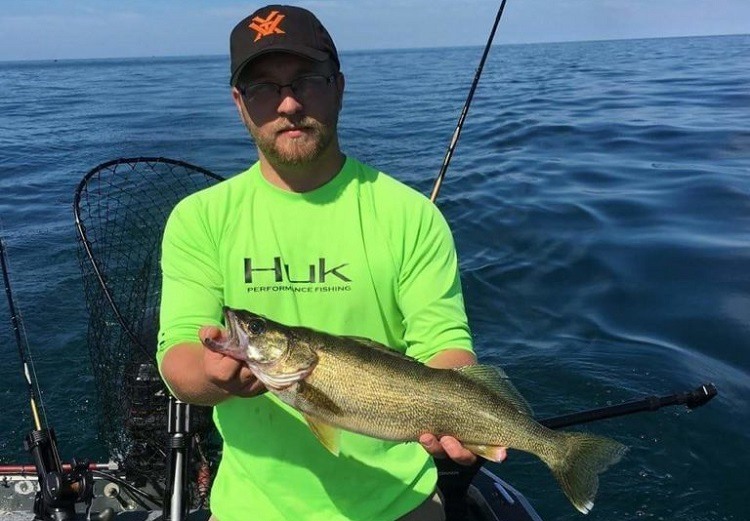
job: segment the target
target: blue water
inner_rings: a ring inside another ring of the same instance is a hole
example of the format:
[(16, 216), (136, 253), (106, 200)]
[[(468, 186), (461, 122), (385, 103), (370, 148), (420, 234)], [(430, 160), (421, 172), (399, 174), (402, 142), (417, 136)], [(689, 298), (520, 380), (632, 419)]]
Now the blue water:
[[(506, 46), (493, 48), (438, 202), (456, 234), (468, 311), (481, 360), (504, 367), (541, 417), (616, 403), (644, 395), (684, 391), (710, 381), (718, 386), (721, 395), (703, 409), (672, 408), (588, 425), (585, 430), (616, 438), (631, 447), (626, 459), (603, 476), (596, 507), (587, 519), (746, 520), (750, 431), (750, 62), (750, 36)], [(107, 457), (97, 439), (94, 382), (85, 345), (85, 318), (71, 207), (74, 189), (86, 170), (115, 157), (157, 155), (189, 161), (230, 177), (257, 157), (230, 101), (226, 57), (0, 63), (0, 215), (9, 252), (16, 300), (22, 310), (49, 419), (58, 432), (63, 457)], [(482, 51), (478, 48), (344, 53), (342, 60), (348, 84), (340, 128), (345, 151), (427, 193), (438, 170)], [(0, 462), (27, 461), (21, 439), (31, 425), (17, 350), (6, 319), (0, 330)], [(524, 492), (546, 520), (580, 520), (539, 460), (514, 452), (496, 471)], [(0, 303), (0, 316), (7, 316), (7, 305)]]

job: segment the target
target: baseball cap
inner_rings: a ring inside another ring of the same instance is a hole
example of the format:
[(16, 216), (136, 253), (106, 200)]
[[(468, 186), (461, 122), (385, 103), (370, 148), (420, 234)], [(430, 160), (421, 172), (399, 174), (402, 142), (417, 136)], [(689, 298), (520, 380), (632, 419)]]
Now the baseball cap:
[(331, 59), (340, 67), (337, 51), (330, 35), (316, 16), (309, 11), (300, 7), (281, 5), (270, 5), (259, 9), (238, 23), (232, 31), (230, 39), (231, 76), (229, 85), (235, 86), (244, 67), (252, 60), (264, 54), (272, 52), (287, 52), (321, 62)]

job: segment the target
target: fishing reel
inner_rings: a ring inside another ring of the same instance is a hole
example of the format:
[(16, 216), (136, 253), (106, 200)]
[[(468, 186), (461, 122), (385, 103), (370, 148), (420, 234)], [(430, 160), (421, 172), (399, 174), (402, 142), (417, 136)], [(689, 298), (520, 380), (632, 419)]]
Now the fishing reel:
[(60, 462), (56, 447), (56, 437), (53, 429), (32, 430), (25, 439), (25, 447), (33, 456), (39, 480), (39, 490), (36, 494), (34, 502), (35, 520), (46, 521), (71, 521), (76, 519), (75, 504), (83, 502), (86, 506), (87, 518), (96, 521), (108, 521), (114, 517), (114, 511), (108, 508), (97, 514), (89, 514), (94, 495), (94, 478), (87, 462), (77, 462), (73, 460), (70, 470), (64, 471)]

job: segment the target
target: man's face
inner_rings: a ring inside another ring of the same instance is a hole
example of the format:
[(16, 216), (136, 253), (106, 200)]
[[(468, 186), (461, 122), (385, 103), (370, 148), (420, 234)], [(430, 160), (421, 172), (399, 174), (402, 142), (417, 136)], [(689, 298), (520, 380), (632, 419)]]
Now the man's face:
[[(272, 164), (285, 165), (303, 165), (316, 160), (333, 147), (339, 147), (336, 137), (338, 114), (340, 110), (344, 86), (343, 75), (336, 73), (332, 62), (320, 63), (287, 53), (273, 53), (258, 58), (246, 67), (233, 91), (233, 97), (242, 118), (260, 151)], [(280, 85), (289, 85), (301, 78), (312, 78), (301, 82), (312, 87), (298, 88), (296, 93), (289, 87), (283, 87), (280, 92), (268, 85), (261, 88), (261, 94), (252, 96), (258, 84), (269, 83)]]

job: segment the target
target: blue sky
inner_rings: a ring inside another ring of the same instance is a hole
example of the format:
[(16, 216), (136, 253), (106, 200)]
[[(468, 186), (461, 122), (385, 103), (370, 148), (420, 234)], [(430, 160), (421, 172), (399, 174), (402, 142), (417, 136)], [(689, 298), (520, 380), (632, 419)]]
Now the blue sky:
[[(0, 60), (84, 58), (227, 54), (229, 32), (234, 24), (263, 3), (226, 0), (122, 0), (115, 2), (100, 0), (0, 0)], [(750, 0), (509, 0), (495, 43), (518, 43), (750, 33)], [(333, 35), (340, 50), (483, 45), (500, 2), (494, 0), (310, 0), (290, 3), (307, 7), (318, 15)]]

